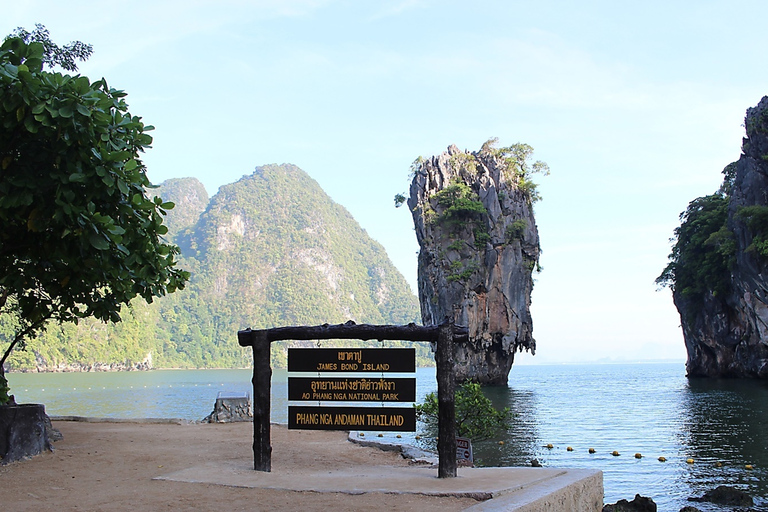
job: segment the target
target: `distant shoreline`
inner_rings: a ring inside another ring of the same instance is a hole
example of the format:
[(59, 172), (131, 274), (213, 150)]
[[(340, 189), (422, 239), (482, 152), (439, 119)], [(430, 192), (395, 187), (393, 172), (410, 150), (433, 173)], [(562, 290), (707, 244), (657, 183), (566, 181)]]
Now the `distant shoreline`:
[(78, 368), (69, 366), (64, 368), (55, 367), (51, 369), (45, 368), (23, 369), (7, 369), (5, 373), (22, 373), (26, 374), (35, 373), (100, 373), (123, 372), (145, 372), (149, 371), (190, 370), (244, 370), (251, 369), (251, 367), (242, 367), (238, 368), (224, 367), (180, 367), (158, 368), (154, 367), (150, 368), (140, 368), (123, 366), (117, 367), (110, 367), (104, 368), (100, 366)]
[[(6, 373), (96, 373), (150, 371), (156, 370), (167, 371), (175, 370), (179, 371), (186, 370), (245, 370), (252, 369), (251, 366), (243, 367), (145, 367), (141, 364), (131, 367), (121, 363), (95, 363), (91, 365), (72, 364), (62, 367), (55, 367), (51, 368), (43, 367), (28, 369), (5, 369)], [(647, 360), (605, 361), (607, 360), (587, 361), (555, 362), (550, 361), (540, 362), (518, 362), (513, 365), (513, 372), (515, 366), (567, 366), (590, 365), (627, 365), (650, 364), (686, 364), (686, 360), (670, 359), (647, 359)], [(285, 367), (273, 367), (272, 370), (285, 370)], [(419, 366), (425, 368), (434, 368), (434, 366)]]

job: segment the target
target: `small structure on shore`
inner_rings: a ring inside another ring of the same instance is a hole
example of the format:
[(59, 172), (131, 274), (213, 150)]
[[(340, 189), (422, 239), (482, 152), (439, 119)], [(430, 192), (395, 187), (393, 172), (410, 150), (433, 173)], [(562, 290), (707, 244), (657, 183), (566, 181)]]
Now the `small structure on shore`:
[(233, 392), (219, 392), (212, 412), (201, 421), (204, 423), (221, 423), (236, 422), (253, 421), (253, 413), (249, 394), (245, 392)]

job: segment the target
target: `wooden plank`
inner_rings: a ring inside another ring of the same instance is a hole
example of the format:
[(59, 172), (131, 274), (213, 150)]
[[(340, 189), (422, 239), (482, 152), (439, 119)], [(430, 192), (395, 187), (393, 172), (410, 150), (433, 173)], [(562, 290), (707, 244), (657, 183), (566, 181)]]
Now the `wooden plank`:
[(438, 396), (438, 478), (450, 478), (457, 477), (455, 411), (455, 379), (453, 370), (455, 354), (451, 323), (446, 323), (440, 326), (440, 335), (437, 345), (436, 356)]
[[(252, 333), (264, 331), (270, 342), (286, 340), (318, 340), (325, 339), (394, 340), (434, 342), (438, 340), (439, 326), (420, 326), (412, 323), (405, 325), (385, 325), (355, 324), (352, 320), (343, 324), (333, 325), (325, 324), (318, 326), (298, 326), (280, 327), (261, 330), (254, 330), (248, 329), (238, 332), (238, 341), (241, 346), (250, 346), (253, 340)], [(467, 328), (454, 326), (454, 336), (458, 341), (467, 340)]]
[(254, 469), (258, 471), (271, 472), (271, 452), (272, 454), (270, 424), (271, 402), (271, 379), (270, 350), (271, 344), (263, 333), (259, 333), (254, 336), (252, 347), (254, 356), (253, 391), (254, 435), (253, 449), (254, 453)]

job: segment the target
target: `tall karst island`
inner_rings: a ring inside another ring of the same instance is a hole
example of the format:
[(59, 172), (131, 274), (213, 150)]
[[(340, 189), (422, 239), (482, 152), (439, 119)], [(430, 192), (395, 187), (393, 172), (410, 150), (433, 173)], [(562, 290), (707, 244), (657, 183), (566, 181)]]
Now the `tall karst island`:
[(670, 286), (680, 316), (687, 353), (687, 372), (689, 376), (768, 378), (768, 95), (756, 107), (747, 109), (745, 122), (746, 132), (739, 160), (725, 167), (723, 184), (716, 193), (693, 200), (681, 215), (681, 225), (675, 231), (675, 242), (669, 264), (656, 282)]
[[(498, 149), (493, 138), (475, 152), (463, 151), (451, 145), (445, 153), (426, 159), (419, 158), (412, 167), (413, 178), (407, 203), (412, 215), (420, 249), (418, 261), (418, 289), (422, 318), (424, 325), (440, 324), (449, 318), (469, 329), (469, 342), (456, 348), (456, 376), (460, 381), (469, 380), (492, 385), (505, 385), (517, 350), (535, 350), (530, 309), (533, 271), (538, 269), (539, 238), (532, 205), (539, 198), (530, 174), (549, 171), (543, 162), (528, 163), (534, 149), (524, 143)], [(396, 196), (396, 203), (405, 202), (405, 196)]]

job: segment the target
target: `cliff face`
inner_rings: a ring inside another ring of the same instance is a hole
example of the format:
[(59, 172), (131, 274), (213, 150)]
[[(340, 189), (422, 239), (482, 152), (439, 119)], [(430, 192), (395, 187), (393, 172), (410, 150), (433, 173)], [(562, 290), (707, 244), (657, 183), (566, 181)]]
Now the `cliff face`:
[(164, 222), (171, 234), (176, 235), (186, 228), (193, 227), (207, 206), (209, 199), (206, 189), (197, 178), (177, 178), (164, 181), (159, 185), (157, 192), (164, 200), (174, 202), (176, 207), (169, 211)]
[(423, 325), (441, 324), (447, 317), (468, 328), (470, 342), (457, 348), (457, 379), (470, 379), (486, 384), (505, 385), (517, 350), (535, 350), (529, 306), (533, 283), (532, 272), (537, 266), (539, 254), (539, 240), (531, 203), (531, 191), (520, 187), (520, 174), (505, 156), (485, 147), (480, 152), (468, 153), (451, 146), (447, 152), (419, 163), (411, 185), (408, 205), (412, 213), (420, 251), (418, 261), (418, 289)]
[(673, 297), (680, 314), (688, 356), (687, 369), (689, 376), (727, 377), (751, 377), (768, 378), (768, 281), (765, 237), (768, 227), (768, 97), (764, 97), (756, 107), (748, 109), (745, 122), (747, 137), (743, 140), (742, 155), (736, 163), (734, 175), (725, 177), (728, 193), (727, 228), (732, 234), (735, 250), (732, 254), (729, 291), (721, 294), (707, 293), (699, 303), (684, 296), (681, 290), (675, 289)]

